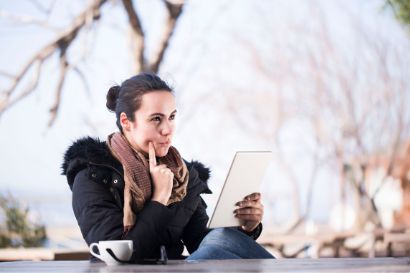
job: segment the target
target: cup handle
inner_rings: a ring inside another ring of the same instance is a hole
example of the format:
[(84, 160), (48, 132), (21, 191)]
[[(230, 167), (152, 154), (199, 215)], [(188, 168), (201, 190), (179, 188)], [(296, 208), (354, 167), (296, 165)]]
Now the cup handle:
[(93, 250), (94, 245), (95, 246), (99, 249), (99, 247), (98, 243), (92, 243), (89, 248), (90, 249), (90, 253), (94, 256), (98, 258), (103, 261), (102, 257), (101, 256), (101, 255), (96, 254)]

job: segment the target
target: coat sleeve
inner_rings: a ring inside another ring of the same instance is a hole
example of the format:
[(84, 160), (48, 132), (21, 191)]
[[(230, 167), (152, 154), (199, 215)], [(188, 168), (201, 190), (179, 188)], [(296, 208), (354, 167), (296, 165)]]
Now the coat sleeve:
[(246, 232), (248, 231), (243, 230), (241, 226), (237, 227), (238, 230), (244, 233), (250, 237), (254, 240), (256, 241), (262, 232), (262, 222), (260, 222), (258, 226), (252, 231), (250, 232)]
[(207, 223), (209, 218), (206, 212), (206, 204), (200, 196), (200, 200), (196, 209), (194, 213), (184, 230), (183, 238), (182, 239), (189, 253), (191, 254), (196, 251), (203, 239), (212, 229), (206, 228)]
[[(72, 202), (75, 215), (83, 236), (88, 245), (103, 240), (120, 240), (123, 233), (123, 211), (119, 208), (110, 192), (102, 186), (88, 179), (85, 173), (88, 169), (84, 169), (77, 174), (74, 183), (72, 191), (73, 193)], [(144, 207), (137, 215), (137, 219), (133, 229), (125, 236), (124, 240), (132, 240), (133, 242), (136, 258), (140, 259), (150, 257), (153, 252), (157, 247), (162, 237), (165, 233), (174, 215), (172, 211), (162, 204), (155, 201), (148, 201)]]

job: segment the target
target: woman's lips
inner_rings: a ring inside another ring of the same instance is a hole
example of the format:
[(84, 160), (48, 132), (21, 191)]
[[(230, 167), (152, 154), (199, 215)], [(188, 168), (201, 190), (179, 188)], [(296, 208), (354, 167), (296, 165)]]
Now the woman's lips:
[(170, 146), (170, 143), (172, 142), (165, 142), (163, 143), (159, 143), (162, 145), (166, 147)]

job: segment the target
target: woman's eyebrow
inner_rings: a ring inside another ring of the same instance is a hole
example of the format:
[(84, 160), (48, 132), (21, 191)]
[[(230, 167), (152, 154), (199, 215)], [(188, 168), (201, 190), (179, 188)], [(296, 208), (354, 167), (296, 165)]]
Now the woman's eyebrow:
[[(151, 116), (157, 115), (162, 116), (166, 116), (162, 113), (154, 113), (150, 115), (149, 114), (149, 118)], [(170, 114), (173, 114), (177, 112), (177, 110), (175, 110)]]

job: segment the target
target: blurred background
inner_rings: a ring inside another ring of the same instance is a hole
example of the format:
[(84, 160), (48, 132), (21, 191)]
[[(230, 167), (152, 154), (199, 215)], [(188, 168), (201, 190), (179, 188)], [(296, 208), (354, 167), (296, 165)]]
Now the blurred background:
[(265, 209), (263, 234), (257, 241), (278, 258), (361, 257), (410, 256), (410, 0), (292, 0), (288, 1), (270, 0), (194, 0), (188, 1), (134, 0), (25, 0), (11, 1), (1, 0), (0, 5), (0, 234), (0, 260), (88, 259), (87, 248), (71, 208), (71, 192), (60, 167), (65, 150), (77, 138), (87, 135), (104, 139), (116, 130), (115, 115), (107, 111), (105, 95), (110, 87), (144, 71), (157, 73), (175, 88), (178, 113), (176, 134), (172, 143), (186, 160), (198, 160), (211, 168), (210, 188), (215, 194), (203, 196), (211, 214), (236, 151), (274, 151), (261, 190)]

